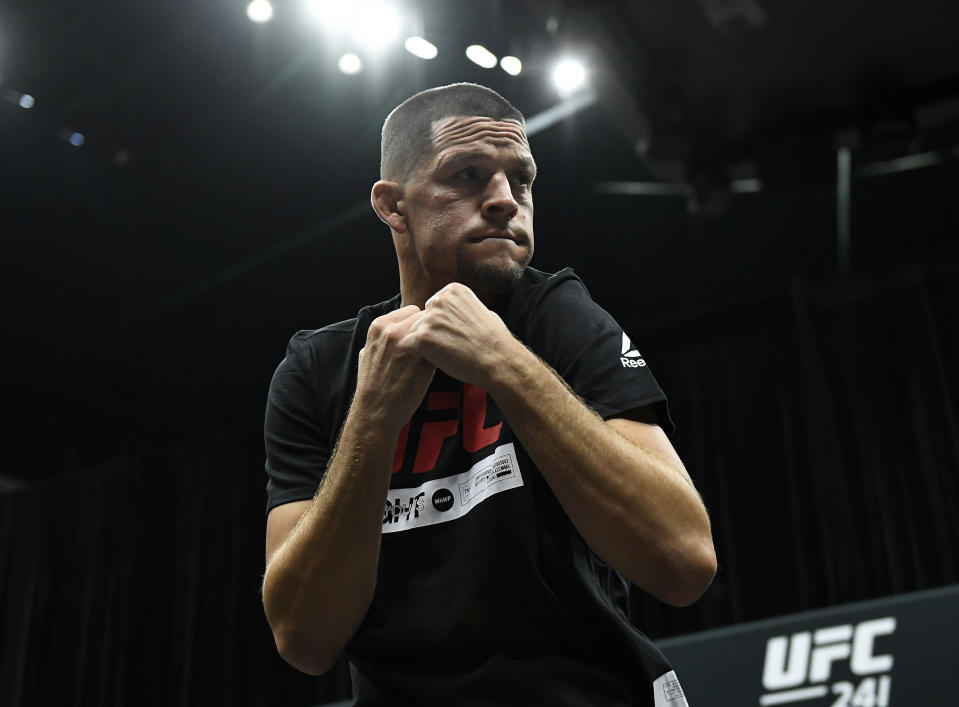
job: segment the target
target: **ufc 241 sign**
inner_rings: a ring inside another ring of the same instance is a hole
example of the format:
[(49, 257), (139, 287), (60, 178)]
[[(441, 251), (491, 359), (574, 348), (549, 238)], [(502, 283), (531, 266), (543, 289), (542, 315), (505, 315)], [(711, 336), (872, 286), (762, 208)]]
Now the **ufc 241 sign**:
[(660, 647), (682, 681), (687, 700), (694, 707), (768, 707), (772, 705), (794, 707), (959, 707), (959, 583), (952, 585), (783, 616), (659, 641)]
[[(760, 698), (760, 705), (782, 704), (826, 696), (830, 692), (837, 697), (832, 704), (836, 707), (887, 707), (891, 688), (891, 676), (887, 674), (893, 669), (894, 657), (888, 653), (876, 653), (876, 638), (893, 634), (896, 627), (896, 617), (888, 616), (852, 624), (845, 624), (771, 638), (767, 641), (763, 673), (763, 686), (769, 692)], [(844, 680), (828, 685), (836, 665), (848, 666), (848, 671), (854, 676), (864, 678), (857, 684)]]

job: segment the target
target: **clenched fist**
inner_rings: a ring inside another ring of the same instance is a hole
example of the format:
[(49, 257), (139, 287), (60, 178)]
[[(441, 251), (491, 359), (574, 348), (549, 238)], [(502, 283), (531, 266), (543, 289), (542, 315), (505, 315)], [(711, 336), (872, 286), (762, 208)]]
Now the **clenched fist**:
[(460, 283), (450, 283), (427, 300), (424, 310), (412, 321), (401, 345), (451, 376), (463, 382), (487, 388), (497, 369), (518, 347), (525, 353), (525, 347), (515, 339), (500, 317), (484, 305), (470, 288)]
[(414, 304), (376, 318), (371, 324), (367, 336), (366, 344), (359, 354), (358, 377), (354, 401), (362, 406), (371, 416), (379, 418), (383, 423), (398, 430), (408, 421), (424, 398), (436, 368), (405, 342), (410, 330), (426, 314)]

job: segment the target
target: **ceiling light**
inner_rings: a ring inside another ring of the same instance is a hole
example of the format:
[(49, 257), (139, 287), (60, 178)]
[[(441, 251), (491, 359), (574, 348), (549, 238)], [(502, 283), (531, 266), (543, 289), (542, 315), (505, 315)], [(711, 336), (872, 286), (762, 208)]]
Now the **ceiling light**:
[(252, 0), (247, 7), (247, 15), (249, 19), (257, 23), (264, 23), (272, 19), (274, 12), (273, 8), (268, 0)]
[(586, 72), (584, 67), (579, 62), (572, 60), (563, 60), (556, 65), (553, 74), (553, 80), (560, 93), (564, 95), (569, 95), (585, 85), (586, 81)]
[(497, 57), (484, 47), (480, 45), (470, 45), (466, 50), (466, 56), (472, 61), (482, 67), (488, 69), (497, 66)]
[(522, 64), (520, 60), (513, 56), (505, 56), (501, 58), (500, 63), (501, 68), (509, 74), (515, 76), (521, 73), (522, 69)]
[(340, 57), (338, 64), (340, 71), (348, 75), (354, 75), (359, 73), (363, 67), (361, 59), (355, 53), (346, 53)]
[(381, 47), (391, 43), (397, 38), (400, 21), (400, 17), (396, 9), (386, 2), (370, 2), (366, 3), (357, 3), (358, 11), (352, 24), (352, 34), (358, 41), (371, 48)]
[(28, 94), (22, 94), (19, 99), (18, 103), (21, 108), (28, 109), (32, 108), (34, 106), (35, 102), (34, 98)]
[(309, 9), (315, 18), (321, 22), (324, 26), (334, 30), (339, 30), (349, 23), (355, 14), (351, 11), (352, 6), (350, 3), (339, 0), (309, 0), (308, 5)]
[(84, 144), (85, 140), (84, 136), (78, 132), (74, 132), (69, 136), (68, 140), (70, 144), (76, 147), (80, 147)]
[(432, 59), (436, 57), (438, 53), (437, 47), (422, 37), (416, 36), (407, 38), (404, 45), (407, 51), (420, 58), (425, 59)]
[(361, 43), (371, 49), (381, 47), (392, 42), (397, 36), (403, 20), (394, 5), (384, 0), (354, 0), (350, 2), (342, 0), (310, 0), (308, 7), (315, 18), (331, 33), (345, 36)]

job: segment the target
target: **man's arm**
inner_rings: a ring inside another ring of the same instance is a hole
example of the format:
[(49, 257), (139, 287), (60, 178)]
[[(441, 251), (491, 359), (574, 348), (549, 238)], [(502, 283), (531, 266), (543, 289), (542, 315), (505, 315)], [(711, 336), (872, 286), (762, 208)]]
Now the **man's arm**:
[(431, 363), (460, 380), (482, 386), (488, 390), (571, 519), (595, 552), (632, 582), (668, 604), (687, 605), (696, 600), (710, 584), (717, 568), (708, 515), (683, 465), (660, 427), (620, 417), (606, 422), (584, 405), (551, 368), (511, 335), (499, 317), (484, 306), (468, 288), (453, 283), (428, 300), (424, 315), (409, 331), (410, 346)]
[(400, 343), (421, 312), (415, 307), (407, 307), (374, 320), (360, 358), (356, 392), (333, 455), (314, 499), (279, 506), (269, 513), (267, 525), (267, 564), (263, 585), (264, 609), (281, 656), (297, 669), (314, 675), (328, 671), (366, 614), (375, 589), (384, 506), (391, 474), (391, 463), (400, 430), (422, 401), (435, 369), (415, 354), (400, 350)]
[(683, 465), (660, 427), (622, 417), (605, 422), (572, 394), (550, 368), (531, 354), (516, 357), (491, 385), (490, 392), (578, 530), (604, 562), (620, 571), (628, 580), (670, 605), (684, 606), (695, 602), (709, 586), (717, 568), (708, 515)]

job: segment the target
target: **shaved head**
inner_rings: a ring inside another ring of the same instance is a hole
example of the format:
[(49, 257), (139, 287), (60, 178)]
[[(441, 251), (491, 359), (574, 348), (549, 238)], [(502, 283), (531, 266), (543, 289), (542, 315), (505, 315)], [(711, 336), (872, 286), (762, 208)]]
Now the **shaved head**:
[(445, 118), (456, 117), (480, 116), (499, 121), (515, 121), (521, 126), (525, 125), (523, 114), (498, 93), (486, 87), (470, 83), (458, 83), (426, 90), (416, 94), (396, 107), (386, 119), (382, 130), (380, 179), (402, 183), (434, 152), (434, 123)]

